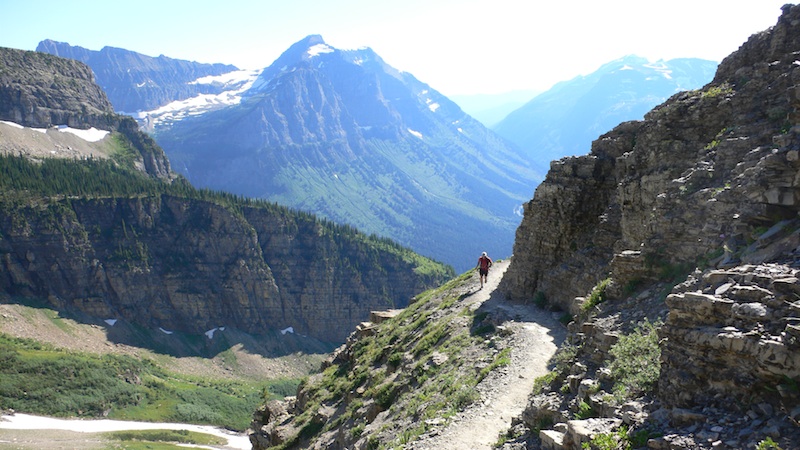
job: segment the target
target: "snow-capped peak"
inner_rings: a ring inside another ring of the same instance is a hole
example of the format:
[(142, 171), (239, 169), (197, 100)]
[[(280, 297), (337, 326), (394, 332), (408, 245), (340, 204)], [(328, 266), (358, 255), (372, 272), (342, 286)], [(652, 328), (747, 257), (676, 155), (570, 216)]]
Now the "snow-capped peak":
[(306, 52), (309, 58), (312, 58), (320, 54), (327, 53), (331, 53), (335, 51), (333, 48), (324, 43), (320, 43), (312, 46), (308, 48), (307, 52)]

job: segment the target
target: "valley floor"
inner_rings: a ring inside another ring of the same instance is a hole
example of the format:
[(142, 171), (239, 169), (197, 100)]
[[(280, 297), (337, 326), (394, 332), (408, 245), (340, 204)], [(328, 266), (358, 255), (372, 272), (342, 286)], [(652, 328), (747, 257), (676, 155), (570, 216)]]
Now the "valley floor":
[(444, 429), (434, 431), (406, 447), (415, 450), (459, 450), (467, 448), (474, 450), (488, 450), (497, 442), (499, 437), (510, 428), (512, 418), (519, 416), (524, 409), (536, 378), (548, 372), (547, 363), (566, 336), (566, 330), (553, 313), (528, 305), (508, 303), (502, 294), (494, 292), (511, 260), (504, 260), (495, 264), (490, 272), (487, 285), (481, 290), (478, 285), (466, 300), (472, 310), (490, 311), (495, 316), (507, 318), (501, 326), (506, 334), (510, 334), (511, 364), (494, 371), (476, 387), (481, 395), (481, 400), (460, 414)]

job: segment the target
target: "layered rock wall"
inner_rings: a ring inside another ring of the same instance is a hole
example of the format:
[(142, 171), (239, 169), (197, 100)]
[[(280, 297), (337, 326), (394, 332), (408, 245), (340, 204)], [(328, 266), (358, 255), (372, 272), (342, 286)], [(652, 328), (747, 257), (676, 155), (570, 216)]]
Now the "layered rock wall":
[(102, 88), (96, 84), (92, 70), (83, 63), (42, 53), (0, 48), (0, 120), (10, 121), (26, 127), (41, 128), (64, 125), (80, 129), (96, 128), (107, 131), (118, 131), (140, 155), (139, 162), (143, 171), (154, 177), (169, 179), (173, 177), (168, 159), (152, 138), (139, 131), (136, 121), (130, 117), (115, 114), (112, 106)]
[[(542, 299), (573, 314), (566, 348), (550, 383), (532, 399), (521, 420), (532, 430), (549, 421), (555, 424), (532, 440), (546, 449), (578, 449), (583, 444), (571, 434), (583, 424), (569, 418), (596, 417), (621, 421), (632, 430), (662, 435), (646, 440), (648, 449), (760, 448), (771, 440), (784, 449), (800, 443), (800, 391), (796, 388), (800, 382), (800, 280), (800, 113), (800, 6), (786, 5), (775, 27), (752, 36), (741, 48), (723, 61), (712, 83), (697, 91), (678, 93), (646, 115), (644, 121), (624, 123), (595, 141), (589, 155), (556, 161), (526, 208), (524, 220), (517, 232), (514, 255), (501, 287), (514, 300)], [(640, 373), (657, 366), (656, 385), (634, 395), (619, 397), (619, 381), (612, 370), (617, 340), (635, 333), (634, 326), (644, 319), (658, 328), (660, 362), (656, 356)], [(587, 300), (602, 280), (607, 289), (595, 305)], [(582, 433), (585, 439), (614, 432), (612, 428)]]
[(102, 319), (119, 318), (147, 326), (198, 334), (219, 326), (230, 326), (255, 334), (291, 327), (297, 332), (331, 342), (341, 342), (356, 325), (367, 318), (370, 310), (405, 306), (414, 294), (443, 280), (414, 274), (414, 266), (393, 254), (328, 235), (336, 227), (323, 227), (313, 219), (252, 208), (238, 215), (215, 203), (165, 196), (141, 198), (57, 201), (45, 206), (20, 207), (4, 201), (0, 218), (0, 290), (13, 296), (46, 297), (57, 308), (73, 308)]
[(791, 380), (800, 380), (800, 282), (797, 277), (799, 269), (781, 265), (746, 265), (727, 269), (713, 270), (682, 285), (666, 298), (666, 303), (670, 310), (667, 321), (659, 333), (662, 338), (662, 369), (658, 393), (667, 405), (681, 407), (735, 404), (743, 405), (769, 403), (789, 414), (793, 406), (786, 403), (793, 388)]
[(799, 8), (787, 8), (778, 25), (772, 30), (755, 36), (722, 64), (714, 82), (701, 90), (679, 93), (647, 114), (644, 121), (624, 123), (597, 139), (588, 155), (553, 161), (550, 172), (525, 208), (525, 216), (516, 234), (513, 260), (501, 287), (511, 298), (528, 299), (539, 293), (566, 310), (575, 296), (584, 295), (614, 269), (612, 261), (625, 253), (629, 263), (634, 254), (638, 259), (617, 283), (620, 287), (639, 279), (657, 278), (661, 270), (680, 265), (693, 265), (726, 249), (733, 251), (746, 245), (754, 228), (771, 225), (797, 213), (800, 183), (795, 177), (798, 165), (797, 111), (800, 101), (796, 83), (800, 76), (795, 53), (800, 50), (800, 33), (794, 16), (800, 16)]

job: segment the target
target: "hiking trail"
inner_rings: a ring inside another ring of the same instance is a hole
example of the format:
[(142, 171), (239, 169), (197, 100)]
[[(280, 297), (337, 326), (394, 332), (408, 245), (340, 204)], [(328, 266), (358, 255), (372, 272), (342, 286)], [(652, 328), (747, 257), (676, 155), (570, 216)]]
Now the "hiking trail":
[(487, 311), (496, 316), (508, 318), (501, 325), (511, 332), (509, 343), (511, 350), (511, 363), (495, 370), (476, 386), (481, 395), (480, 400), (454, 417), (449, 425), (409, 445), (405, 448), (417, 450), (488, 450), (497, 442), (499, 437), (511, 427), (511, 420), (521, 414), (526, 406), (536, 378), (548, 372), (547, 363), (566, 336), (566, 331), (552, 312), (543, 310), (534, 306), (508, 302), (501, 293), (495, 291), (510, 262), (505, 260), (494, 264), (482, 290), (477, 283), (472, 294), (465, 299), (471, 309)]

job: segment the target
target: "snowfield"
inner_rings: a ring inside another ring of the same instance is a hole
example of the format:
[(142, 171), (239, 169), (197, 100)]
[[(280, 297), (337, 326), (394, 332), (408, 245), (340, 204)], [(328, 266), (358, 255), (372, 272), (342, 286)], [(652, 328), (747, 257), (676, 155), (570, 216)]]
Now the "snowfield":
[(62, 419), (16, 413), (9, 415), (3, 415), (0, 419), (0, 429), (19, 430), (61, 430), (88, 433), (97, 433), (118, 431), (163, 429), (191, 431), (213, 435), (227, 439), (228, 444), (220, 449), (233, 449), (248, 450), (252, 448), (248, 435), (234, 433), (230, 431), (210, 426), (172, 423), (158, 423), (110, 420), (104, 419), (85, 420), (81, 419)]

